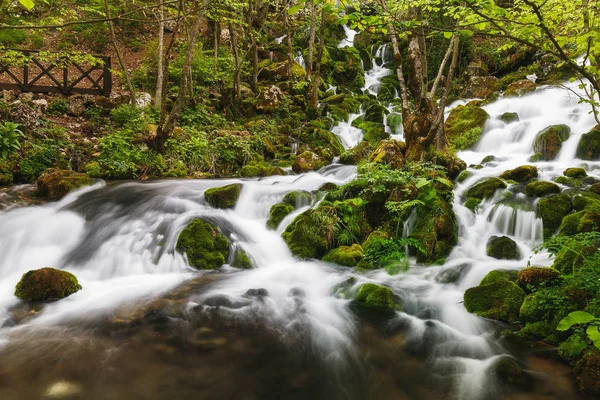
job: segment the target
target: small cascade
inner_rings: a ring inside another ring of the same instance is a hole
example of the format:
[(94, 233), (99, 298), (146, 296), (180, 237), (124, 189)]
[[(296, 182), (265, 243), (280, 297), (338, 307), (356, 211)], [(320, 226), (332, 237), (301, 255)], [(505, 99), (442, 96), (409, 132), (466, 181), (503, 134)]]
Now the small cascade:
[(376, 96), (379, 90), (381, 83), (381, 79), (391, 74), (392, 70), (388, 68), (389, 56), (389, 44), (382, 44), (377, 49), (373, 57), (373, 66), (370, 70), (365, 72), (365, 85), (362, 89), (365, 91)]
[(358, 33), (358, 31), (353, 30), (347, 26), (345, 24), (343, 27), (345, 34), (346, 35), (344, 39), (342, 39), (338, 45), (338, 48), (350, 47), (354, 47), (354, 39), (355, 37)]
[(306, 69), (306, 63), (304, 58), (302, 52), (298, 51), (295, 58), (294, 57), (294, 61), (300, 65), (303, 69)]
[(277, 44), (281, 44), (283, 41), (287, 36), (288, 35), (283, 35), (275, 39), (275, 41)]
[(519, 242), (523, 241), (533, 245), (543, 242), (543, 226), (542, 219), (538, 217), (534, 209), (529, 210), (523, 209), (518, 205), (514, 206), (498, 203), (491, 209), (487, 219), (494, 226), (498, 229), (501, 234), (512, 236)]
[(336, 124), (331, 130), (339, 139), (345, 149), (349, 149), (356, 146), (362, 141), (363, 137), (363, 131), (360, 129), (352, 126), (353, 121), (359, 117), (364, 114), (362, 112), (358, 114), (350, 114), (347, 121), (341, 121)]

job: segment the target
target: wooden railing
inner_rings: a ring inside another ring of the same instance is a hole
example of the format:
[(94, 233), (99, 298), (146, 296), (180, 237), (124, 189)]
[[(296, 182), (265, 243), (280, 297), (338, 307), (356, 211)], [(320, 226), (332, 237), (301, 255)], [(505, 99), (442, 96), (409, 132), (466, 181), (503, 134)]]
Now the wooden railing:
[(32, 50), (9, 50), (21, 54), (26, 61), (13, 65), (7, 62), (3, 63), (0, 53), (0, 90), (4, 89), (38, 93), (60, 93), (67, 95), (76, 93), (109, 96), (112, 90), (111, 59), (105, 56), (93, 56), (97, 62), (73, 61), (68, 54), (56, 53), (57, 57), (39, 57), (40, 52)]

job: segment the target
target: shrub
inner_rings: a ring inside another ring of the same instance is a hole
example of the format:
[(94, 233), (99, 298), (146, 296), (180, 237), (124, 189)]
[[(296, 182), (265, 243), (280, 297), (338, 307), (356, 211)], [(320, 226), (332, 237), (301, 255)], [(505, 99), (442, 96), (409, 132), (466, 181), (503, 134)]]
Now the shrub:
[(46, 108), (46, 113), (47, 115), (56, 116), (66, 114), (68, 111), (68, 102), (64, 99), (55, 99), (50, 102), (50, 103), (47, 109)]
[(19, 128), (18, 124), (11, 122), (5, 122), (2, 124), (0, 124), (0, 158), (5, 159), (9, 154), (19, 150), (21, 146), (20, 143), (20, 139), (24, 136), (22, 132)]

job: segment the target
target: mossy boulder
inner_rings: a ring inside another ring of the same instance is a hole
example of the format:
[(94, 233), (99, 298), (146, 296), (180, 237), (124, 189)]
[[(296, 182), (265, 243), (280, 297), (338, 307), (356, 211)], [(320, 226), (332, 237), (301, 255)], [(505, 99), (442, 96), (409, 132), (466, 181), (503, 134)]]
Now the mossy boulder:
[(600, 212), (583, 210), (564, 217), (559, 228), (560, 235), (565, 236), (570, 236), (579, 233), (600, 231)]
[(468, 104), (464, 106), (461, 105), (454, 108), (450, 113), (445, 123), (445, 133), (450, 143), (457, 149), (462, 150), (470, 148), (475, 145), (480, 138), (485, 124), (490, 117), (488, 113), (480, 107)]
[(360, 260), (364, 257), (364, 252), (361, 246), (357, 244), (354, 244), (350, 246), (341, 246), (337, 248), (332, 250), (327, 254), (323, 257), (323, 261), (334, 263), (342, 266), (353, 267), (357, 265)]
[(483, 178), (479, 180), (465, 191), (463, 196), (470, 198), (470, 197), (474, 198), (483, 199), (491, 198), (495, 194), (496, 190), (506, 188), (507, 184), (501, 179), (493, 177)]
[(450, 204), (439, 197), (429, 208), (425, 207), (419, 208), (416, 215), (416, 221), (412, 231), (409, 237), (417, 240), (424, 246), (425, 252), (417, 252), (416, 257), (418, 262), (429, 264), (441, 264), (450, 253), (458, 241), (458, 224), (456, 220), (456, 216)]
[(379, 124), (383, 124), (384, 118), (387, 111), (378, 101), (370, 101), (366, 107), (365, 112), (364, 121), (369, 122), (374, 122)]
[(373, 163), (380, 163), (389, 165), (393, 168), (401, 168), (405, 162), (404, 157), (405, 143), (394, 140), (381, 140), (377, 147), (370, 156), (370, 161)]
[(472, 198), (468, 198), (464, 205), (466, 207), (474, 213), (477, 207), (481, 202), (482, 200), (477, 198), (471, 197)]
[(77, 279), (74, 275), (66, 271), (46, 267), (35, 270), (31, 270), (22, 275), (21, 279), (17, 284), (15, 290), (15, 296), (24, 301), (52, 301), (64, 298), (78, 291), (82, 288)]
[(535, 153), (540, 153), (543, 160), (554, 160), (558, 154), (562, 146), (562, 143), (569, 138), (571, 131), (569, 126), (562, 124), (560, 125), (556, 125), (550, 126), (539, 132), (534, 140), (533, 149)]
[(588, 160), (593, 161), (600, 160), (600, 125), (597, 125), (593, 130), (588, 133), (582, 135), (577, 147), (576, 153), (576, 157), (584, 160)]
[(282, 235), (283, 238), (294, 255), (303, 259), (320, 259), (328, 252), (330, 245), (328, 238), (326, 234), (333, 231), (333, 226), (334, 222), (327, 218), (328, 213), (334, 207), (328, 206), (322, 206), (315, 209), (311, 209), (301, 214), (295, 218), (293, 222), (288, 225)]
[(467, 170), (463, 170), (456, 178), (456, 182), (458, 183), (462, 183), (463, 182), (472, 176), (473, 176), (473, 172)]
[(527, 322), (534, 322), (543, 320), (552, 321), (556, 318), (562, 318), (570, 312), (575, 310), (576, 306), (570, 303), (569, 299), (565, 294), (560, 292), (555, 288), (542, 288), (527, 295), (520, 309), (520, 320)]
[(356, 126), (363, 131), (363, 137), (365, 141), (369, 142), (372, 146), (376, 146), (381, 140), (390, 138), (390, 134), (385, 130), (385, 126), (381, 123), (377, 122), (364, 121), (357, 124)]
[(519, 285), (527, 291), (533, 291), (542, 288), (549, 287), (556, 283), (561, 274), (560, 272), (553, 268), (532, 266), (522, 269), (518, 274), (518, 279)]
[(504, 280), (512, 282), (517, 283), (519, 271), (515, 270), (501, 269), (497, 269), (489, 272), (480, 282), (479, 286), (483, 286), (497, 281)]
[(227, 262), (229, 254), (229, 243), (226, 237), (221, 234), (218, 228), (203, 220), (198, 218), (193, 220), (183, 229), (179, 235), (176, 246), (176, 250), (181, 253), (187, 255), (188, 261), (191, 266), (198, 269), (218, 269)]
[(560, 187), (553, 182), (543, 181), (533, 181), (528, 184), (525, 188), (525, 192), (527, 196), (534, 197), (543, 197), (552, 194), (557, 194), (561, 192)]
[(520, 252), (517, 245), (513, 240), (506, 236), (491, 236), (487, 243), (487, 255), (494, 258), (499, 259), (520, 259)]
[(574, 370), (578, 387), (583, 392), (591, 395), (600, 396), (600, 351), (593, 349), (586, 352), (581, 359), (576, 365)]
[(520, 119), (517, 113), (515, 112), (505, 112), (500, 116), (500, 120), (506, 123), (507, 124), (514, 122), (518, 122)]
[(301, 173), (319, 170), (321, 168), (327, 165), (327, 161), (323, 159), (313, 152), (309, 151), (305, 151), (297, 156), (292, 166), (292, 170), (297, 173)]
[(518, 336), (527, 340), (540, 340), (545, 339), (551, 335), (555, 333), (555, 327), (547, 321), (537, 321), (528, 323), (518, 332)]
[(587, 189), (591, 192), (595, 194), (600, 195), (600, 181), (599, 183), (595, 183), (591, 185), (589, 185), (591, 186)]
[(564, 172), (563, 170), (563, 175), (570, 178), (579, 179), (585, 178), (587, 176), (587, 172), (582, 168), (567, 168)]
[(86, 174), (68, 170), (63, 170), (55, 168), (46, 169), (38, 178), (37, 183), (37, 192), (39, 196), (51, 200), (58, 200), (60, 199), (70, 192), (81, 187), (91, 185), (91, 178)]
[(242, 249), (241, 248), (237, 248), (234, 254), (234, 258), (231, 265), (236, 268), (243, 269), (251, 269), (252, 267), (252, 262), (250, 258), (246, 252)]
[(521, 183), (526, 182), (530, 180), (538, 177), (538, 171), (536, 166), (528, 165), (524, 165), (514, 169), (505, 171), (499, 177), (505, 180), (510, 180)]
[(562, 193), (540, 199), (538, 203), (538, 210), (543, 222), (544, 230), (544, 236), (548, 237), (554, 233), (559, 228), (564, 217), (570, 213), (572, 208), (572, 199), (566, 194)]
[(362, 141), (356, 146), (352, 148), (347, 150), (341, 154), (339, 162), (345, 165), (356, 165), (361, 162), (367, 159), (373, 150), (371, 145), (366, 141)]
[(310, 192), (304, 191), (293, 191), (286, 194), (283, 199), (282, 202), (290, 205), (294, 207), (294, 209), (298, 209), (298, 208), (310, 205), (312, 201), (312, 196)]
[(295, 210), (294, 206), (287, 203), (280, 203), (272, 206), (270, 210), (270, 215), (268, 220), (266, 224), (269, 229), (275, 230), (279, 225), (284, 218)]
[(395, 298), (391, 289), (374, 283), (368, 283), (361, 286), (355, 298), (355, 303), (363, 307), (371, 309), (395, 310), (399, 305)]
[(229, 209), (234, 208), (240, 195), (242, 186), (241, 184), (232, 184), (221, 187), (207, 189), (204, 194), (206, 200), (211, 207), (223, 209)]
[(485, 318), (495, 319), (506, 322), (513, 322), (517, 320), (519, 316), (519, 311), (527, 293), (514, 283), (506, 280), (499, 280), (488, 284), (471, 288), (466, 291), (464, 295), (464, 304), (466, 309), (470, 312)]
[(512, 83), (508, 86), (506, 91), (504, 93), (504, 97), (510, 97), (523, 96), (523, 95), (534, 91), (536, 87), (535, 83), (527, 79), (523, 79)]
[(490, 368), (490, 372), (492, 372), (499, 383), (504, 386), (520, 390), (521, 391), (530, 391), (536, 379), (532, 373), (524, 369), (515, 358), (508, 356), (503, 356), (496, 359), (494, 363)]
[(245, 177), (257, 177), (262, 176), (262, 172), (260, 168), (258, 166), (254, 165), (244, 165), (240, 170), (240, 176)]

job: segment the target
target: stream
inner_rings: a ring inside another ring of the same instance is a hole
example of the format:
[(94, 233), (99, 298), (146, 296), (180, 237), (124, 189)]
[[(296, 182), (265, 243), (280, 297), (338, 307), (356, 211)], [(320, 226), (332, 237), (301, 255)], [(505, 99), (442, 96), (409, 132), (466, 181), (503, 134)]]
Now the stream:
[[(361, 272), (320, 261), (301, 261), (294, 258), (280, 235), (293, 218), (315, 204), (306, 204), (284, 219), (276, 231), (265, 228), (270, 208), (293, 190), (314, 191), (328, 181), (340, 185), (355, 178), (356, 167), (333, 164), (317, 172), (252, 179), (197, 180), (103, 183), (76, 191), (57, 203), (0, 211), (0, 399), (334, 399), (585, 399), (575, 388), (570, 367), (555, 360), (551, 347), (530, 348), (499, 337), (506, 326), (468, 313), (462, 303), (464, 291), (479, 282), (491, 269), (521, 269), (530, 261), (532, 265), (550, 265), (553, 261), (544, 253), (533, 255), (532, 249), (541, 242), (543, 226), (533, 200), (508, 188), (478, 206), (475, 214), (461, 205), (461, 193), (477, 180), (528, 163), (535, 135), (549, 124), (568, 124), (572, 132), (555, 161), (538, 163), (540, 179), (551, 180), (568, 167), (584, 167), (590, 175), (600, 180), (600, 163), (577, 160), (574, 153), (580, 136), (596, 125), (583, 104), (561, 87), (539, 87), (534, 93), (518, 98), (500, 99), (483, 107), (491, 116), (475, 149), (458, 153), (468, 164), (479, 164), (486, 155), (496, 156), (481, 169), (468, 168), (474, 175), (456, 186), (454, 207), (459, 223), (459, 242), (443, 266), (424, 267), (412, 262), (409, 271), (391, 277), (384, 271)], [(195, 216), (213, 222), (252, 258), (255, 268), (242, 271), (227, 265), (217, 271), (193, 271), (175, 248), (178, 233)], [(84, 289), (55, 303), (25, 305), (13, 296), (14, 286), (24, 272), (46, 266), (67, 270), (76, 275)], [(350, 300), (336, 294), (336, 287), (354, 277), (353, 289), (369, 281), (389, 286), (405, 303), (392, 319), (360, 318), (352, 310)], [(513, 357), (536, 377), (531, 391), (512, 390), (499, 382), (491, 368), (502, 357)], [(203, 194), (206, 189), (241, 182), (243, 190), (234, 210), (217, 210), (207, 205)], [(521, 260), (496, 260), (485, 255), (487, 238), (500, 234), (510, 236), (520, 245)], [(363, 135), (349, 120), (332, 128), (347, 149), (354, 146)], [(365, 90), (376, 94), (379, 80), (391, 72), (383, 61), (373, 64)], [(505, 112), (517, 112), (521, 120), (507, 124), (498, 119)], [(387, 52), (380, 47), (378, 58)]]

